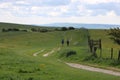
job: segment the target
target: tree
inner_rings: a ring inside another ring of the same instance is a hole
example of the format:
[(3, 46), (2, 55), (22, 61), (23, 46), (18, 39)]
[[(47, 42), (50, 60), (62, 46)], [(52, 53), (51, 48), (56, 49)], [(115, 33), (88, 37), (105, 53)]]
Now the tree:
[(7, 30), (3, 28), (2, 31), (3, 32), (7, 32)]
[(70, 30), (74, 30), (76, 28), (72, 27), (67, 28)]
[(31, 28), (31, 31), (36, 32), (38, 31), (34, 28)]
[(110, 38), (115, 41), (115, 44), (116, 42), (119, 46), (120, 44), (120, 28), (118, 27), (116, 28), (112, 28), (109, 30), (109, 34), (111, 37)]
[(41, 29), (40, 32), (48, 32), (48, 30), (46, 29)]
[(65, 27), (62, 27), (61, 29), (62, 31), (66, 31), (69, 30)]

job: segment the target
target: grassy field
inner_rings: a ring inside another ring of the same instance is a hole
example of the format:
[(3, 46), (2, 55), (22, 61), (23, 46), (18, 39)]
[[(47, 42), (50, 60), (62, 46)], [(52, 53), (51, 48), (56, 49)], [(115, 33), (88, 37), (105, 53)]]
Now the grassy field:
[[(0, 80), (74, 80), (99, 80), (119, 80), (120, 78), (120, 77), (104, 74), (102, 73), (92, 72), (84, 70), (72, 68), (68, 66), (63, 62), (60, 62), (59, 59), (73, 62), (90, 63), (92, 64), (94, 62), (84, 61), (84, 60), (86, 57), (90, 55), (87, 44), (87, 37), (88, 33), (86, 30), (82, 29), (78, 30), (62, 31), (47, 32), (45, 33), (35, 32), (0, 32)], [(60, 55), (64, 53), (66, 51), (70, 51), (72, 50), (77, 52), (77, 54), (75, 55), (73, 55), (67, 58), (64, 56), (60, 57)], [(55, 48), (56, 49), (60, 47), (62, 49), (59, 51), (55, 51), (54, 53), (47, 57), (43, 57), (43, 53), (44, 54), (51, 51), (51, 50)], [(66, 41), (66, 39), (71, 39), (69, 48), (68, 46), (67, 48), (66, 44), (63, 46), (61, 46), (61, 39), (63, 39), (63, 37)], [(33, 56), (33, 54), (39, 51), (44, 50), (42, 49), (46, 50), (36, 56)], [(7, 24), (7, 26), (0, 26), (2, 30), (2, 27), (7, 28), (8, 25), (9, 25), (9, 27), (13, 26), (12, 24)], [(94, 36), (94, 34), (91, 34), (95, 31), (91, 30), (90, 33), (90, 34)], [(14, 27), (19, 27), (19, 25), (15, 25)], [(25, 29), (29, 29), (31, 28), (27, 28)], [(119, 48), (119, 46), (116, 47)]]
[[(96, 40), (97, 39), (101, 39), (102, 41), (102, 57), (101, 62), (99, 58), (98, 64), (102, 64), (101, 63), (107, 66), (112, 66), (120, 68), (120, 61), (116, 60), (118, 59), (118, 53), (120, 49), (120, 45), (116, 44), (115, 42), (111, 40), (109, 34), (108, 36), (108, 31), (106, 30), (89, 30), (89, 32), (91, 36), (92, 39)], [(113, 58), (111, 61), (110, 57), (111, 59), (111, 48), (113, 48)], [(98, 49), (97, 55), (100, 56), (100, 53)]]

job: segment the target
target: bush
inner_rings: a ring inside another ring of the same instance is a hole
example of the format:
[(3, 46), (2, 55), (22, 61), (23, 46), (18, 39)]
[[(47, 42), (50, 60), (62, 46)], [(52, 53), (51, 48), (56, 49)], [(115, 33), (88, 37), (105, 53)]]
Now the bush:
[(7, 32), (9, 31), (3, 28), (2, 31), (3, 32)]
[(75, 30), (75, 28), (74, 27), (70, 27), (67, 29), (71, 30)]
[(31, 70), (19, 69), (18, 73), (33, 73), (35, 72)]
[(120, 44), (120, 28), (118, 27), (116, 28), (110, 29), (108, 33), (111, 37), (110, 38), (115, 41), (115, 44), (116, 42), (119, 46)]
[(19, 29), (15, 28), (13, 28), (12, 31), (19, 31)]
[(41, 29), (40, 32), (48, 32), (48, 30), (46, 29)]
[(76, 51), (68, 51), (66, 55), (66, 57), (68, 57), (72, 55), (76, 55)]
[(31, 28), (31, 31), (36, 32), (37, 30), (35, 28)]
[(27, 79), (29, 80), (33, 80), (33, 78), (31, 77), (29, 78)]
[(20, 30), (23, 32), (29, 32), (26, 30)]
[(54, 31), (61, 31), (57, 28), (55, 28)]
[(12, 28), (4, 29), (3, 27), (2, 32), (9, 32), (20, 31), (20, 30), (16, 28)]
[(31, 31), (36, 32), (48, 32), (50, 30), (46, 29), (42, 29), (38, 28), (39, 29), (33, 28), (31, 28)]
[(61, 29), (62, 31), (66, 31), (69, 30), (65, 27), (62, 27)]
[(73, 55), (76, 55), (77, 54), (76, 51), (70, 50), (64, 50), (60, 53), (60, 57), (69, 57)]

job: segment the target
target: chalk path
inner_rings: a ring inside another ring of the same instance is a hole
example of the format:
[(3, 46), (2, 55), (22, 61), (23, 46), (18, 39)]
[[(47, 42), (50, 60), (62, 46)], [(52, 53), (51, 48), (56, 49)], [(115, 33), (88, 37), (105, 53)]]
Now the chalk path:
[[(98, 68), (93, 67), (80, 64), (72, 63), (63, 62), (66, 64), (71, 67), (85, 70), (94, 72), (98, 72), (112, 75), (116, 76), (120, 76), (120, 72), (109, 70)], [(44, 54), (43, 57), (46, 57), (57, 51), (58, 51), (62, 48), (59, 47), (57, 48), (55, 48), (51, 50), (51, 51)], [(46, 49), (42, 49), (42, 50), (33, 54), (33, 56), (36, 56), (40, 53), (44, 52), (45, 50)], [(62, 61), (58, 59), (58, 61), (62, 62)]]
[(37, 52), (33, 54), (33, 56), (37, 56), (40, 52), (41, 53), (45, 51), (45, 49), (42, 49), (42, 50)]
[(46, 53), (46, 54), (43, 55), (43, 57), (46, 57), (50, 55), (56, 51), (58, 51), (62, 48), (58, 47), (60, 48), (55, 49), (57, 48), (52, 49), (51, 51)]
[(65, 63), (69, 66), (75, 68), (82, 69), (90, 71), (103, 73), (112, 75), (116, 76), (120, 76), (120, 72), (116, 72), (116, 71), (109, 70), (98, 68), (93, 67), (79, 64), (73, 63)]

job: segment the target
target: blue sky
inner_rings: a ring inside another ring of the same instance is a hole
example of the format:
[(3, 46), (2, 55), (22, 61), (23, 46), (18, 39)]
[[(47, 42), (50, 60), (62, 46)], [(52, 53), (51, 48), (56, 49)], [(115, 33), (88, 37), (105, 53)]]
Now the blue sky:
[(0, 0), (0, 22), (10, 22), (14, 23), (31, 24), (43, 24), (63, 22), (76, 23), (88, 23), (105, 24), (120, 24), (120, 0)]

